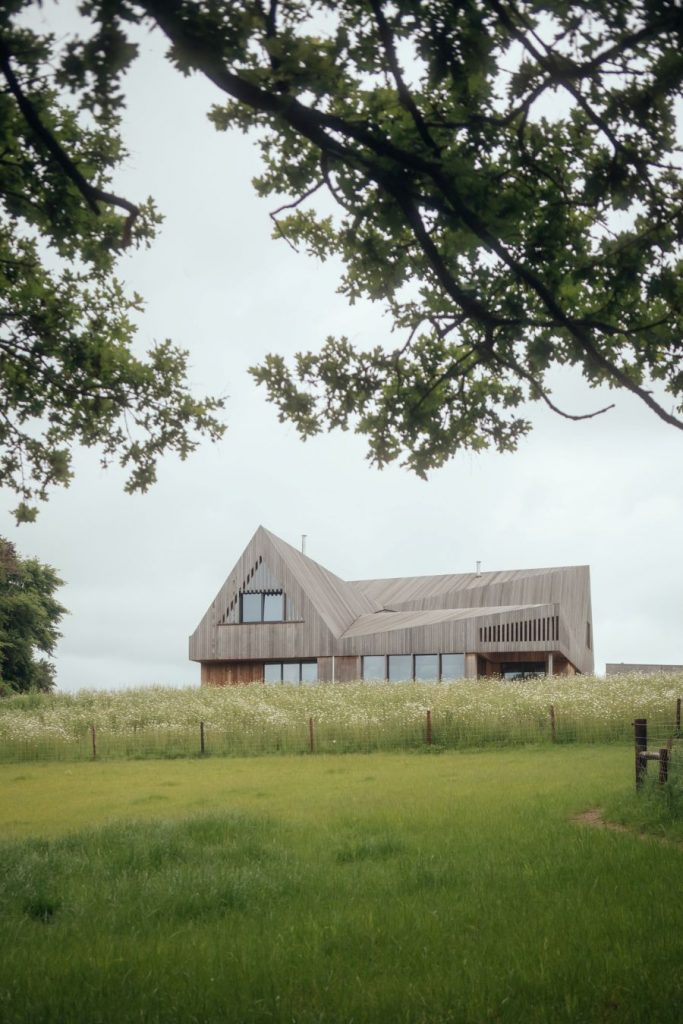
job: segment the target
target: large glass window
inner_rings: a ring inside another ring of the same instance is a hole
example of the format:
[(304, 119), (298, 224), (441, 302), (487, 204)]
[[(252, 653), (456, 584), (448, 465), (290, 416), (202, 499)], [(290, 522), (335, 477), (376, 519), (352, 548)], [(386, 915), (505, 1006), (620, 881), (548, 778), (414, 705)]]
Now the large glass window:
[(441, 679), (444, 681), (461, 679), (465, 677), (464, 653), (454, 653), (452, 654), (441, 654)]
[(241, 594), (241, 623), (285, 621), (285, 595), (281, 592), (272, 593), (260, 592), (247, 592)]
[(521, 662), (503, 663), (501, 666), (501, 675), (508, 680), (521, 680), (539, 677), (546, 675), (546, 663), (542, 661), (535, 662), (531, 661), (529, 662)]
[(439, 659), (438, 655), (415, 655), (415, 680), (420, 681), (433, 682), (439, 680)]
[(262, 594), (258, 593), (245, 593), (241, 595), (241, 622), (258, 622), (262, 621)]
[(383, 680), (387, 678), (387, 668), (389, 681), (396, 682), (415, 680), (423, 682), (434, 682), (440, 679), (446, 681), (461, 679), (465, 676), (464, 654), (460, 653), (451, 654), (389, 655), (387, 659), (383, 656), (365, 656), (362, 660), (362, 675), (364, 680)]
[(274, 594), (264, 594), (263, 617), (263, 622), (283, 621), (285, 617), (284, 614), (284, 593), (276, 593)]
[(313, 683), (317, 681), (317, 661), (304, 662), (294, 661), (286, 661), (284, 662), (273, 662), (264, 664), (264, 680), (265, 684), (296, 683)]
[(264, 667), (264, 682), (267, 684), (278, 684), (281, 682), (282, 674), (282, 663), (266, 663)]
[(389, 670), (388, 677), (390, 682), (399, 682), (411, 680), (413, 676), (412, 669), (412, 655), (390, 655), (388, 660), (389, 662)]
[(362, 675), (364, 680), (377, 681), (384, 681), (386, 677), (385, 656), (364, 656), (362, 659)]
[(317, 661), (312, 662), (301, 662), (301, 683), (312, 683), (317, 682)]

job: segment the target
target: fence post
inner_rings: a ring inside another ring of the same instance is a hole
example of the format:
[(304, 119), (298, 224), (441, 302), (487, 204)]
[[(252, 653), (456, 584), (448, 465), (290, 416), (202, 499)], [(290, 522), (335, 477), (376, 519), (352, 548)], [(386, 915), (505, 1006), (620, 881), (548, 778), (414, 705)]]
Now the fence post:
[(667, 747), (660, 748), (659, 755), (659, 783), (663, 785), (667, 782), (668, 776), (668, 765), (669, 751)]
[(633, 723), (634, 728), (635, 746), (635, 780), (636, 790), (641, 790), (647, 769), (647, 762), (641, 755), (647, 750), (647, 719), (636, 719)]
[(94, 761), (97, 757), (96, 730), (94, 722), (91, 726), (91, 733), (92, 755)]
[(432, 722), (431, 709), (427, 709), (426, 714), (426, 742), (428, 745), (432, 745)]
[(555, 705), (551, 704), (549, 710), (550, 719), (551, 737), (552, 742), (557, 743), (556, 719), (554, 706)]
[(676, 703), (676, 720), (675, 722), (676, 736), (680, 736), (681, 730), (681, 699), (679, 696)]
[(204, 722), (200, 720), (200, 754), (203, 755), (205, 754), (205, 729)]
[(309, 719), (309, 739), (310, 753), (314, 753), (314, 722), (312, 716)]

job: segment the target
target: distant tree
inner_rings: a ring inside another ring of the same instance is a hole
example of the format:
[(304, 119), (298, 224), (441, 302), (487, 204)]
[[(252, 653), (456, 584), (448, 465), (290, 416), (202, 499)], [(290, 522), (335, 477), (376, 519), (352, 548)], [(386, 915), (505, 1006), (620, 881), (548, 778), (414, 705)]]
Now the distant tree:
[[(346, 337), (328, 338), (318, 353), (301, 353), (291, 368), (276, 354), (251, 371), (284, 417), (293, 421), (304, 437), (326, 428), (351, 426), (368, 436), (371, 458), (380, 465), (399, 457), (421, 475), (463, 448), (513, 449), (530, 427), (521, 410), (527, 400), (540, 401), (575, 420), (586, 417), (558, 410), (546, 378), (552, 366), (577, 366), (590, 386), (604, 384), (633, 393), (666, 423), (683, 430), (683, 192), (676, 106), (683, 80), (683, 9), (677, 0), (595, 0), (589, 5), (556, 0), (203, 0), (90, 0), (82, 5), (95, 27), (57, 53), (53, 40), (22, 37), (15, 15), (25, 3), (15, 0), (5, 21), (5, 102), (20, 102), (7, 74), (17, 65), (28, 92), (38, 88), (41, 124), (71, 143), (69, 161), (60, 160), (45, 140), (40, 172), (68, 195), (77, 238), (92, 241), (92, 203), (107, 209), (100, 232), (120, 231), (112, 211), (124, 201), (102, 200), (76, 179), (73, 168), (83, 166), (98, 183), (121, 156), (111, 132), (88, 143), (69, 115), (55, 116), (56, 100), (42, 84), (50, 58), (58, 85), (72, 90), (77, 104), (116, 125), (121, 73), (135, 56), (130, 24), (158, 27), (170, 42), (169, 59), (185, 74), (201, 72), (229, 97), (211, 116), (217, 127), (254, 131), (265, 167), (255, 184), (259, 194), (276, 196), (275, 234), (323, 259), (335, 255), (345, 264), (340, 289), (352, 303), (362, 296), (386, 305), (398, 336), (397, 346), (356, 349)], [(153, 212), (127, 219), (127, 230), (146, 233)], [(654, 396), (652, 381), (665, 387), (666, 401)], [(37, 132), (24, 113), (25, 133)]]
[(36, 652), (51, 655), (60, 636), (59, 625), (66, 610), (54, 597), (55, 591), (62, 585), (62, 581), (51, 567), (36, 560), (20, 558), (12, 542), (0, 537), (0, 690), (22, 692), (30, 690), (50, 691), (55, 685), (54, 666), (47, 659), (36, 657)]

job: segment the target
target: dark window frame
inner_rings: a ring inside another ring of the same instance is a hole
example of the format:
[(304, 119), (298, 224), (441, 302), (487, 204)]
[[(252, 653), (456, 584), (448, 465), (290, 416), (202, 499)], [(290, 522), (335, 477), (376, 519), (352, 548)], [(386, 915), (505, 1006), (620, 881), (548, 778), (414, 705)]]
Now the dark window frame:
[[(447, 651), (439, 654), (439, 682), (457, 681), (465, 678), (466, 661), (465, 656), (465, 652), (461, 651)], [(452, 657), (462, 657), (463, 665), (463, 676), (450, 677), (444, 681), (443, 657)]]
[[(415, 654), (388, 654), (386, 662), (386, 677), (387, 681), (395, 683), (410, 682), (415, 682)], [(396, 659), (408, 659), (410, 667), (410, 674), (397, 679), (391, 679), (391, 658)]]
[(365, 675), (365, 662), (366, 658), (382, 658), (384, 667), (383, 670), (384, 674), (380, 681), (387, 681), (387, 655), (361, 655), (361, 673), (362, 681), (374, 682), (378, 681), (378, 677), (374, 675), (368, 676)]
[[(413, 671), (412, 680), (418, 682), (437, 682), (441, 681), (442, 669), (441, 661), (442, 657), (441, 653), (431, 654), (421, 654), (413, 654), (412, 673)], [(436, 658), (436, 678), (422, 678), (418, 679), (417, 674), (417, 658)]]
[[(270, 624), (287, 621), (286, 616), (287, 611), (286, 604), (286, 595), (283, 590), (278, 591), (272, 590), (266, 591), (240, 591), (239, 614), (240, 620), (239, 624)], [(282, 609), (283, 617), (280, 619), (265, 619), (265, 600), (267, 596), (274, 596), (277, 595), (282, 595)], [(260, 596), (260, 619), (251, 619), (245, 620), (243, 610), (245, 596)]]
[[(313, 683), (320, 682), (318, 678), (318, 664), (317, 659), (294, 659), (268, 660), (264, 662), (263, 675), (262, 682), (266, 685), (312, 685)], [(298, 665), (298, 680), (283, 680), (284, 665)], [(316, 679), (312, 680), (302, 679), (302, 665), (315, 665), (316, 669)], [(269, 666), (275, 666), (279, 666), (279, 680), (266, 680), (266, 668)]]
[(539, 659), (532, 658), (527, 661), (513, 662), (500, 662), (501, 677), (509, 681), (522, 680), (534, 678), (541, 678), (547, 674), (547, 663)]
[[(413, 653), (408, 655), (392, 655), (388, 654), (380, 655), (361, 655), (361, 673), (362, 681), (367, 681), (369, 682), (378, 681), (378, 677), (374, 676), (366, 676), (364, 663), (366, 658), (382, 658), (384, 662), (384, 675), (381, 681), (389, 682), (389, 658), (393, 656), (398, 657), (410, 657), (412, 660), (411, 668), (412, 674), (410, 679), (400, 680), (408, 682), (443, 682), (443, 657), (455, 655), (463, 658), (463, 672), (464, 670), (464, 658), (465, 652), (451, 651), (445, 652), (421, 652), (418, 654)], [(438, 678), (434, 680), (416, 680), (415, 673), (415, 661), (416, 657), (426, 657), (438, 657)], [(455, 681), (453, 678), (445, 681)]]

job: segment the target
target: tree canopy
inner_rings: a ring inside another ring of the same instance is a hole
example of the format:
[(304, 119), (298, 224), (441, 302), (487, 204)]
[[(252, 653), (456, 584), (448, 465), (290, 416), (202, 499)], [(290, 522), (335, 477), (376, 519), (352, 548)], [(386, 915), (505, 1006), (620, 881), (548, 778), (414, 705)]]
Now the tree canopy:
[(117, 257), (126, 247), (149, 243), (160, 219), (151, 201), (139, 205), (110, 191), (110, 179), (126, 154), (118, 134), (120, 101), (111, 62), (118, 44), (126, 53), (125, 39), (103, 24), (99, 36), (89, 41), (94, 68), (101, 48), (108, 53), (101, 70), (107, 82), (81, 91), (74, 102), (68, 91), (70, 53), (63, 53), (60, 65), (54, 38), (31, 31), (17, 17), (29, 4), (16, 0), (0, 7), (0, 373), (0, 486), (14, 491), (21, 498), (16, 514), (19, 521), (35, 518), (35, 499), (45, 499), (52, 485), (69, 483), (73, 445), (99, 446), (104, 464), (114, 458), (129, 469), (127, 490), (144, 490), (154, 481), (157, 458), (170, 450), (184, 457), (196, 446), (198, 434), (218, 438), (223, 429), (214, 414), (222, 403), (216, 399), (194, 400), (185, 384), (187, 353), (167, 340), (154, 346), (144, 360), (133, 355), (134, 318), (143, 301), (137, 294), (128, 294), (115, 273)]
[[(274, 234), (320, 258), (339, 257), (344, 267), (340, 288), (351, 303), (363, 297), (384, 304), (392, 319), (397, 344), (355, 348), (346, 337), (328, 337), (318, 352), (299, 353), (292, 366), (276, 353), (251, 371), (280, 411), (305, 437), (326, 428), (350, 426), (368, 436), (370, 457), (380, 465), (399, 457), (420, 475), (464, 448), (512, 450), (530, 427), (523, 408), (529, 400), (544, 402), (563, 416), (586, 418), (555, 404), (547, 377), (554, 366), (578, 367), (589, 387), (604, 384), (633, 393), (667, 424), (683, 430), (683, 260), (683, 194), (677, 112), (683, 78), (683, 10), (677, 0), (597, 0), (589, 5), (557, 0), (202, 0), (89, 0), (81, 6), (94, 26), (56, 55), (53, 40), (22, 37), (14, 15), (26, 4), (16, 0), (3, 28), (4, 103), (22, 123), (20, 137), (32, 163), (36, 144), (7, 72), (13, 68), (42, 99), (42, 122), (63, 135), (71, 168), (41, 152), (40, 191), (30, 198), (42, 213), (31, 215), (40, 230), (55, 232), (43, 209), (54, 188), (69, 204), (53, 212), (62, 245), (91, 256), (106, 301), (112, 248), (122, 229), (116, 200), (90, 195), (104, 211), (97, 222), (72, 171), (78, 165), (99, 190), (122, 154), (115, 133), (124, 70), (135, 57), (134, 26), (154, 26), (168, 38), (168, 57), (184, 74), (203, 73), (225, 96), (210, 114), (217, 128), (252, 132), (264, 158), (257, 191), (273, 198)], [(43, 83), (49, 56), (56, 83), (99, 119), (93, 138), (82, 131)], [(153, 208), (127, 218), (127, 233), (149, 237)]]
[(51, 691), (55, 682), (54, 667), (49, 660), (37, 657), (36, 652), (51, 655), (60, 636), (59, 625), (66, 610), (54, 597), (55, 591), (62, 585), (62, 581), (51, 567), (33, 559), (26, 559), (18, 555), (13, 544), (0, 537), (0, 691), (23, 692), (30, 690)]

